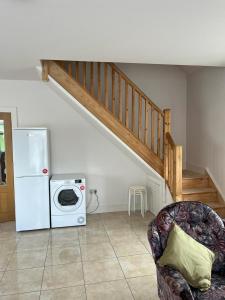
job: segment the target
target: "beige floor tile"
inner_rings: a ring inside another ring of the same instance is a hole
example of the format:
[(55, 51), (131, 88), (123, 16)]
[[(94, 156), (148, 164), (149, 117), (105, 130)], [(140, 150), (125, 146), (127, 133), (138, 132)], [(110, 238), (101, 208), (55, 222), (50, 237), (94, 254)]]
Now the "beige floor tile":
[(83, 265), (85, 282), (86, 284), (95, 283), (120, 279), (124, 278), (121, 268), (117, 260), (118, 259), (109, 259), (107, 260), (98, 261), (90, 262), (84, 262)]
[(112, 225), (117, 223), (122, 224), (129, 224), (129, 217), (128, 215), (124, 216), (115, 214), (111, 216), (106, 217), (108, 216), (106, 216), (102, 217), (102, 221), (104, 224), (105, 225)]
[(148, 226), (141, 224), (134, 224), (133, 226), (132, 224), (132, 229), (138, 236), (141, 235), (141, 236), (143, 235), (147, 236)]
[(42, 286), (42, 290), (54, 289), (59, 288), (73, 286), (79, 285), (83, 285), (84, 283), (83, 277), (82, 264), (80, 263), (72, 263), (74, 264), (69, 264), (53, 266), (46, 267), (44, 271), (43, 281)]
[(104, 230), (87, 230), (79, 233), (79, 239), (81, 244), (94, 243), (110, 242), (107, 234)]
[(8, 240), (4, 240), (4, 242), (0, 242), (0, 255), (2, 254), (11, 253), (15, 251), (17, 244), (19, 240), (15, 239), (6, 239)]
[(82, 260), (85, 261), (90, 261), (106, 259), (110, 258), (114, 258), (116, 257), (113, 249), (110, 243), (106, 243), (102, 242), (104, 243), (83, 244), (81, 244), (81, 248)]
[(48, 236), (43, 237), (41, 236), (31, 236), (27, 237), (23, 236), (19, 241), (16, 248), (17, 248), (17, 251), (21, 251), (34, 249), (38, 250), (39, 249), (43, 249), (47, 248), (48, 244), (48, 240), (49, 240)]
[(54, 231), (50, 233), (49, 245), (52, 247), (72, 247), (76, 245), (79, 245), (78, 234), (79, 233), (75, 231), (71, 232), (67, 231), (62, 232), (59, 232)]
[(120, 263), (126, 278), (149, 275), (153, 275), (156, 273), (155, 264), (151, 255), (149, 254), (140, 254), (142, 255), (138, 255), (123, 257), (119, 257), (119, 261)]
[(140, 240), (145, 247), (152, 256), (152, 251), (148, 240), (146, 239), (142, 239)]
[(0, 272), (0, 282), (4, 274), (4, 272)]
[(101, 219), (101, 217), (102, 213), (97, 213), (95, 214), (87, 214), (87, 221), (100, 221)]
[(129, 300), (133, 299), (132, 295), (128, 286), (125, 280), (115, 280), (117, 281), (104, 282), (96, 284), (86, 285), (87, 299), (88, 300)]
[(43, 291), (41, 291), (41, 295), (40, 300), (63, 300), (61, 299), (68, 300), (86, 300), (85, 286), (77, 286), (75, 287), (63, 288), (59, 289)]
[(107, 232), (110, 232), (112, 230), (121, 230), (119, 229), (126, 230), (132, 230), (131, 225), (127, 223), (119, 222), (112, 222), (104, 225)]
[(39, 291), (41, 288), (41, 284), (43, 272), (43, 268), (35, 268), (33, 269), (20, 270), (10, 271), (6, 271), (0, 283), (0, 295), (14, 294), (18, 293), (24, 293), (34, 291)]
[(49, 237), (50, 231), (49, 229), (42, 229), (44, 230), (39, 230), (25, 231), (20, 233), (20, 236), (23, 237)]
[(31, 293), (16, 294), (14, 295), (2, 296), (0, 299), (3, 300), (39, 300), (40, 296), (40, 292), (33, 292)]
[(78, 239), (78, 237), (79, 227), (75, 227), (71, 226), (72, 227), (65, 227), (59, 228), (55, 228), (50, 231), (50, 233), (52, 236), (60, 234), (71, 234), (71, 237), (77, 239)]
[(102, 221), (106, 220), (106, 221), (110, 219), (118, 219), (129, 220), (129, 216), (127, 211), (123, 211), (119, 212), (114, 212), (102, 213), (100, 217)]
[(115, 251), (117, 256), (126, 256), (139, 254), (143, 254), (148, 253), (147, 249), (145, 247), (141, 242), (137, 240), (132, 240), (134, 241), (128, 241), (116, 243), (113, 244), (113, 247)]
[[(79, 235), (90, 233), (88, 234), (99, 234), (106, 233), (106, 231), (104, 226), (101, 222), (100, 224), (93, 227), (91, 224), (90, 226), (88, 225), (79, 227)], [(96, 221), (95, 223), (97, 224)]]
[(148, 225), (153, 219), (154, 218), (152, 214), (146, 213), (144, 219), (141, 215), (140, 212), (136, 212), (136, 214), (134, 213), (132, 213), (130, 219), (130, 223), (132, 223), (139, 222), (143, 224)]
[(137, 238), (142, 241), (148, 241), (147, 231), (145, 234), (144, 232), (142, 233), (137, 234)]
[(11, 239), (19, 239), (21, 236), (21, 234), (16, 232), (17, 231), (5, 231), (1, 232), (0, 230), (0, 240), (2, 243), (2, 240)]
[(7, 232), (11, 231), (15, 232), (16, 230), (15, 222), (13, 220), (12, 222), (8, 222), (2, 223), (0, 225), (0, 231), (2, 232), (6, 232), (7, 230)]
[(75, 245), (74, 247), (49, 247), (45, 264), (46, 266), (53, 265), (68, 264), (66, 263), (80, 262), (81, 260), (81, 256), (80, 249), (79, 245)]
[(81, 229), (89, 229), (102, 230), (104, 231), (105, 229), (104, 224), (100, 221), (96, 221), (92, 220), (94, 221), (90, 220), (92, 221), (87, 221), (87, 225), (85, 226), (80, 227), (81, 231), (83, 230)]
[(139, 277), (128, 279), (128, 283), (130, 287), (135, 300), (147, 300), (145, 299), (151, 300), (155, 300), (159, 299), (158, 296), (157, 285), (156, 276), (146, 276), (142, 277)]
[(11, 257), (12, 257), (13, 253), (9, 253), (3, 252), (4, 253), (0, 253), (0, 271), (5, 271)]
[(133, 241), (138, 239), (135, 233), (131, 230), (126, 230), (120, 229), (122, 230), (117, 230), (109, 231), (108, 233), (110, 240), (112, 244), (122, 242), (129, 241)]
[(102, 224), (103, 226), (103, 222), (99, 216), (99, 214), (88, 214), (87, 217), (87, 225), (90, 224), (94, 225), (97, 224), (95, 225), (99, 224), (98, 225)]
[(8, 270), (24, 269), (28, 268), (43, 267), (44, 265), (45, 260), (47, 251), (47, 249), (40, 249), (36, 250), (27, 250), (16, 252), (14, 253), (10, 259), (7, 269)]

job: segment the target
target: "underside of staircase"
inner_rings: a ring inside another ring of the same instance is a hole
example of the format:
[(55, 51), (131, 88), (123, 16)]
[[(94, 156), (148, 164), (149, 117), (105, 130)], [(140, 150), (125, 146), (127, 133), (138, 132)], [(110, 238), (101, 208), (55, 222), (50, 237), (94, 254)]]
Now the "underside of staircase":
[(225, 203), (208, 174), (201, 174), (186, 170), (182, 171), (182, 146), (176, 145), (172, 137), (171, 130), (171, 116), (169, 108), (162, 110), (133, 82), (113, 63), (60, 61), (48, 60), (42, 60), (42, 80), (47, 81), (50, 76), (96, 117), (139, 156), (159, 174), (163, 177), (171, 192), (174, 201), (201, 201), (212, 207), (215, 211), (223, 217), (225, 217)]

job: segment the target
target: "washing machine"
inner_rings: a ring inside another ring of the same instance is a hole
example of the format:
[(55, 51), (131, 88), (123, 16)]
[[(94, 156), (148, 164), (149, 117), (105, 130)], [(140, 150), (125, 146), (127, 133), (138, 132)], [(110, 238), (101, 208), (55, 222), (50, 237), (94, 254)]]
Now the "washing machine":
[(51, 215), (51, 228), (60, 227), (75, 226), (86, 225), (86, 201), (85, 197), (86, 193), (86, 181), (84, 175), (78, 174), (62, 174), (58, 175), (52, 175), (50, 182), (50, 193)]

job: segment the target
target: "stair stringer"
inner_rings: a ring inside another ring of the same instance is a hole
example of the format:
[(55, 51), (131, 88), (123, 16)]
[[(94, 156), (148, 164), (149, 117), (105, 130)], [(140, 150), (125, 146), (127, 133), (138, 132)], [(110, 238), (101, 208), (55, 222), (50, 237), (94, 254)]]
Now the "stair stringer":
[[(86, 108), (75, 98), (50, 76), (48, 75), (49, 81), (43, 83), (51, 89), (77, 112), (88, 122), (98, 130), (103, 136), (109, 140), (128, 156), (134, 163), (138, 166), (143, 169), (146, 174), (146, 184), (148, 191), (148, 196), (149, 206), (152, 213), (156, 215), (165, 206), (170, 203), (171, 195), (166, 185), (164, 178), (159, 174), (134, 151), (106, 126)], [(38, 72), (41, 79), (41, 67), (37, 67)]]

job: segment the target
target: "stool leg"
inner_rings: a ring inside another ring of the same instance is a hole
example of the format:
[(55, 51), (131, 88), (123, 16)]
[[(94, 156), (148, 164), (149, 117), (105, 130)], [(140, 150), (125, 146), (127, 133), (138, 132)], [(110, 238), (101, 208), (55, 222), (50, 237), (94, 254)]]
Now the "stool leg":
[(148, 209), (148, 202), (147, 193), (147, 189), (145, 189), (145, 210), (147, 213)]
[(129, 197), (128, 202), (128, 215), (130, 216), (131, 200), (131, 191), (129, 188), (129, 194), (128, 199)]
[(140, 195), (141, 199), (141, 212), (143, 218), (144, 216), (144, 205), (145, 207), (143, 194), (141, 191)]

